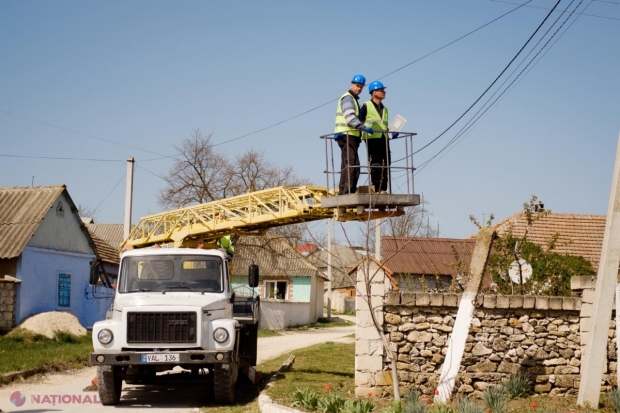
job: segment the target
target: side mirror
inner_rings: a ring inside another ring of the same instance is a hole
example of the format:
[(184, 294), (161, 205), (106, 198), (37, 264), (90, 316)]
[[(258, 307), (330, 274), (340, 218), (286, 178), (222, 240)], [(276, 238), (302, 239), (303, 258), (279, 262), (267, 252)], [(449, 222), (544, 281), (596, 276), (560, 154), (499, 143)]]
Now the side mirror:
[(251, 288), (256, 288), (259, 284), (259, 266), (255, 264), (251, 264), (248, 269), (248, 283)]

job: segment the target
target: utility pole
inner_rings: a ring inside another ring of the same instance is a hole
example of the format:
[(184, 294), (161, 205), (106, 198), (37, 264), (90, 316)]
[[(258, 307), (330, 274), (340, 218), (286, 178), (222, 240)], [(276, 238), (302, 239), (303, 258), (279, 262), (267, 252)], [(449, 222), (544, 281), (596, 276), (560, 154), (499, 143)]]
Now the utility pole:
[(374, 221), (378, 224), (376, 224), (375, 243), (375, 258), (379, 261), (381, 261), (382, 257), (381, 250), (381, 227), (382, 219), (378, 219)]
[(328, 244), (327, 251), (328, 255), (327, 260), (328, 289), (327, 308), (327, 318), (330, 319), (331, 317), (332, 292), (332, 254), (331, 231), (331, 219), (327, 219), (327, 230)]
[(132, 201), (133, 191), (133, 181), (134, 163), (135, 161), (133, 157), (129, 157), (127, 160), (126, 187), (125, 203), (124, 222), (124, 239), (128, 238), (131, 228)]
[(616, 155), (603, 242), (597, 275), (590, 325), (590, 330), (586, 334), (585, 348), (582, 357), (581, 375), (577, 403), (581, 406), (587, 406), (598, 407), (604, 366), (606, 362), (609, 324), (613, 306), (614, 293), (617, 282), (618, 267), (620, 262), (620, 134)]

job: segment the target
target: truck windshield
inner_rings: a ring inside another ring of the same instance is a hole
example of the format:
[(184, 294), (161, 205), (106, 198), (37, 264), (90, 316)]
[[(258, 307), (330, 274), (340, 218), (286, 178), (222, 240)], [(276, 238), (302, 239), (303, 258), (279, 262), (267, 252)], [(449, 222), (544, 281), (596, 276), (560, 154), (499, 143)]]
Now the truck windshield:
[(223, 292), (223, 262), (221, 258), (215, 257), (184, 255), (155, 255), (153, 256), (135, 256), (123, 258), (120, 276), (119, 293), (131, 292), (164, 291), (184, 291)]

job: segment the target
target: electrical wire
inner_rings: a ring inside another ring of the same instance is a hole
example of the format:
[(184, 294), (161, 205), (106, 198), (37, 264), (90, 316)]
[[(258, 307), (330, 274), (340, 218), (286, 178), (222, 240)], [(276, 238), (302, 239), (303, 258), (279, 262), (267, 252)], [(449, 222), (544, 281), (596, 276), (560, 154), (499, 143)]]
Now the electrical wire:
[(165, 156), (159, 153), (136, 147), (129, 145), (124, 144), (92, 135), (77, 131), (67, 128), (42, 121), (21, 115), (20, 115), (0, 109), (0, 112), (34, 122), (66, 131), (98, 140), (114, 144), (125, 147), (142, 151), (161, 156)]
[(521, 53), (544, 24), (554, 11), (562, 0), (558, 0), (553, 8), (547, 15), (545, 18), (536, 29), (517, 53), (506, 66), (502, 71), (476, 100), (468, 107), (466, 111), (462, 114), (449, 126), (444, 131), (421, 148), (414, 152), (413, 155), (417, 154), (435, 142), (439, 139), (446, 133), (468, 113), (486, 94), (495, 84), (506, 71), (514, 61)]
[(14, 155), (6, 154), (0, 154), (0, 157), (24, 158), (33, 159), (40, 159), (59, 160), (82, 161), (105, 162), (120, 162), (125, 163), (123, 162), (127, 162), (123, 160), (109, 159), (83, 158), (61, 157), (37, 156)]
[(126, 175), (126, 173), (125, 173), (114, 186), (106, 196), (92, 212), (94, 216), (94, 214), (99, 208), (103, 203), (111, 194), (125, 177)]
[(145, 171), (150, 174), (163, 180), (166, 182), (168, 182), (166, 178), (151, 171), (146, 169), (147, 168), (142, 167), (138, 164), (136, 162), (136, 167)]
[[(613, 17), (609, 16), (596, 15), (592, 14), (584, 14), (585, 16), (592, 17), (607, 19), (616, 20), (620, 20), (620, 18)], [(504, 0), (490, 0), (496, 2), (509, 4), (514, 5), (519, 5), (520, 3), (513, 2)], [(545, 10), (549, 10), (551, 9), (545, 7), (529, 5), (525, 7), (527, 7), (541, 9)], [(562, 13), (566, 12), (566, 9), (565, 11), (561, 11)], [(616, 4), (620, 4), (620, 3), (616, 3)], [(601, 0), (596, 0), (599, 1)]]
[[(489, 99), (460, 131), (453, 137), (451, 141), (447, 144), (438, 152), (419, 166), (416, 175), (420, 173), (430, 165), (431, 161), (458, 140), (476, 124), (490, 109), (494, 107), (497, 102), (511, 88), (516, 81), (520, 79), (523, 74), (534, 61), (535, 61), (542, 51), (546, 49), (548, 45), (562, 28), (574, 13), (574, 12), (568, 15), (567, 17), (542, 47), (536, 54), (511, 82), (492, 103), (487, 106)], [(572, 25), (580, 15), (578, 13), (577, 16), (562, 34), (563, 35)], [(584, 0), (581, 0), (577, 5), (574, 10), (577, 10)], [(559, 17), (545, 34), (546, 35), (559, 19)], [(477, 118), (475, 118), (484, 107), (485, 109)], [(592, 3), (590, 2), (584, 10)], [(536, 44), (538, 45), (542, 39)], [(558, 41), (556, 40), (552, 46)], [(571, 4), (575, 1), (573, 0)], [(502, 85), (506, 83), (505, 81)]]

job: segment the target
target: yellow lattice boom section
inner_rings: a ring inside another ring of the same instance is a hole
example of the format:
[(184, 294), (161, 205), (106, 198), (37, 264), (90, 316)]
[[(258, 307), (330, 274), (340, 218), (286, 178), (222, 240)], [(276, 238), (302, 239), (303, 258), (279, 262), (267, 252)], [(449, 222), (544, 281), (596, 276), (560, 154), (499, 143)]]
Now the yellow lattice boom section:
[(326, 208), (321, 206), (321, 199), (335, 195), (324, 187), (317, 186), (281, 187), (252, 192), (237, 196), (142, 217), (123, 244), (125, 248), (138, 248), (150, 246), (154, 244), (166, 244), (178, 247), (214, 244), (221, 237), (227, 235), (262, 235), (269, 229), (280, 226), (331, 218), (337, 213), (339, 220), (365, 220), (377, 218), (388, 215), (376, 211), (371, 214), (360, 214), (359, 210), (343, 208)]

